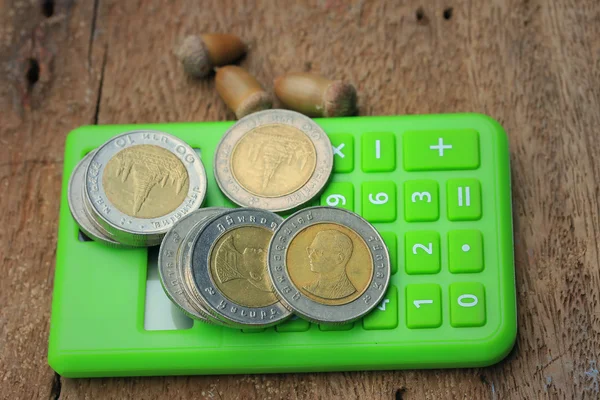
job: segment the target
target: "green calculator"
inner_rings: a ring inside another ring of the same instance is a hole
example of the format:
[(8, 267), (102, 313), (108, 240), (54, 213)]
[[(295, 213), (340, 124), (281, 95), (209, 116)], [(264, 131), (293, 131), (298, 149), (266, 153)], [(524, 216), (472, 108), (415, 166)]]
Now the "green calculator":
[(199, 152), (209, 179), (205, 206), (235, 207), (220, 191), (213, 175), (213, 155), (220, 138), (234, 122), (214, 122), (84, 126), (69, 133), (66, 145), (48, 359), (55, 371), (66, 377), (87, 377), (302, 372), (467, 367), (487, 366), (502, 360), (511, 349), (517, 336), (509, 154), (506, 132), (495, 120), (479, 114), (361, 117), (315, 119), (331, 139), (335, 159), (331, 181), (311, 205), (342, 207), (358, 213), (377, 227), (389, 249), (392, 271), (389, 288), (383, 301), (362, 320), (339, 326), (321, 326), (297, 318), (265, 330), (242, 330), (210, 325), (189, 319), (173, 306), (160, 287), (156, 265), (157, 249), (114, 249), (86, 239), (69, 213), (66, 188), (73, 168), (85, 155), (115, 135), (131, 130), (147, 129), (158, 130), (180, 137)]

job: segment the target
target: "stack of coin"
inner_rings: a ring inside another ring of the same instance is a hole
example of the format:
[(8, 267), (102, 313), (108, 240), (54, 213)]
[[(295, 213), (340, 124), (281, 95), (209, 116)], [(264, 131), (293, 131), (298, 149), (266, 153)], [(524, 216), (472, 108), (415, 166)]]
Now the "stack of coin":
[(198, 155), (189, 145), (174, 136), (158, 131), (141, 130), (123, 133), (111, 139), (85, 157), (76, 167), (70, 179), (68, 196), (71, 213), (83, 232), (92, 239), (113, 247), (142, 247), (158, 245), (167, 232), (178, 220), (201, 206), (205, 197), (207, 180), (204, 168)]
[(277, 212), (294, 209), (310, 201), (322, 191), (330, 177), (333, 164), (333, 151), (331, 143), (324, 130), (311, 119), (297, 112), (285, 110), (266, 110), (251, 114), (241, 119), (225, 133), (216, 150), (214, 161), (214, 171), (216, 180), (223, 193), (236, 204), (245, 207), (254, 207)]
[(267, 253), (269, 244), (275, 230), (279, 227), (283, 220), (280, 216), (265, 210), (250, 208), (233, 209), (203, 208), (182, 219), (167, 233), (160, 247), (158, 264), (162, 285), (168, 297), (190, 317), (206, 322), (231, 327), (243, 328), (247, 327), (260, 328), (271, 326), (286, 320), (292, 314), (275, 295), (267, 267)]
[(294, 313), (307, 320), (322, 324), (340, 324), (353, 321), (367, 314), (382, 300), (389, 282), (390, 268), (388, 252), (379, 234), (368, 222), (352, 212), (332, 207), (312, 207), (297, 212), (285, 220), (270, 211), (252, 208), (231, 209), (209, 208), (201, 209), (180, 220), (164, 238), (159, 253), (159, 268), (162, 285), (169, 298), (188, 316), (206, 322), (236, 328), (252, 327), (263, 328), (283, 322)]

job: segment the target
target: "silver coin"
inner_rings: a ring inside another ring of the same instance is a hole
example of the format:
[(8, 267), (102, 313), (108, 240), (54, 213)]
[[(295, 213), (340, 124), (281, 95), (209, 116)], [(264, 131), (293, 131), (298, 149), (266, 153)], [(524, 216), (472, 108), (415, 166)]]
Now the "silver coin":
[(292, 314), (278, 300), (273, 291), (266, 265), (268, 244), (274, 232), (283, 220), (280, 216), (265, 210), (247, 208), (232, 210), (216, 217), (202, 227), (193, 245), (191, 268), (196, 289), (213, 315), (233, 326), (244, 327), (265, 327), (274, 325), (287, 319)]
[(277, 295), (286, 306), (300, 316), (315, 323), (328, 324), (341, 324), (353, 321), (367, 314), (383, 299), (389, 283), (390, 275), (390, 263), (388, 251), (380, 235), (372, 225), (355, 213), (340, 208), (328, 207), (313, 207), (301, 210), (288, 217), (276, 231), (269, 246), (268, 268)]
[(85, 172), (90, 162), (95, 151), (92, 151), (85, 156), (76, 166), (71, 175), (68, 185), (68, 203), (71, 214), (82, 232), (91, 239), (101, 243), (110, 247), (119, 248), (127, 248), (129, 247), (111, 238), (103, 229), (99, 229), (96, 223), (88, 215), (85, 209), (85, 205), (83, 199), (83, 192)]
[(311, 119), (297, 112), (286, 110), (266, 110), (251, 114), (241, 119), (224, 134), (215, 152), (214, 165), (214, 172), (216, 180), (223, 193), (235, 203), (241, 206), (260, 208), (276, 212), (294, 209), (310, 201), (323, 190), (331, 174), (333, 163), (333, 151), (331, 143), (324, 130)]
[(187, 283), (184, 277), (182, 266), (179, 261), (180, 255), (185, 249), (185, 238), (196, 225), (201, 225), (212, 217), (228, 210), (224, 208), (201, 208), (178, 221), (164, 237), (159, 250), (158, 261), (158, 266), (161, 283), (167, 296), (174, 303), (186, 314), (192, 318), (211, 323), (215, 322), (208, 311), (201, 305), (189, 301), (186, 292), (188, 290)]
[(86, 171), (84, 193), (85, 200), (96, 221), (119, 242), (130, 245), (140, 246), (150, 246), (160, 244), (162, 238), (171, 227), (179, 220), (202, 205), (206, 191), (206, 177), (204, 168), (198, 154), (183, 141), (171, 135), (159, 131), (141, 130), (127, 132), (113, 138), (97, 149)]

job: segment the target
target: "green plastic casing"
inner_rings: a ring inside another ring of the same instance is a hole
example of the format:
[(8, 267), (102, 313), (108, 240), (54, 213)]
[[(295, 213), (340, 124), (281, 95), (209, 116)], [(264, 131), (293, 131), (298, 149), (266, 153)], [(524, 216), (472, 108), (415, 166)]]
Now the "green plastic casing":
[[(211, 122), (84, 126), (69, 133), (66, 143), (48, 357), (50, 366), (63, 377), (75, 377), (263, 373), (474, 367), (491, 365), (503, 359), (513, 347), (517, 332), (512, 226), (511, 192), (508, 142), (504, 129), (494, 120), (482, 114), (461, 114), (334, 118), (314, 120), (329, 134), (351, 134), (354, 138), (354, 163), (351, 173), (333, 173), (330, 182), (351, 182), (354, 189), (354, 210), (361, 213), (361, 183), (382, 180), (395, 182), (397, 189), (397, 217), (394, 221), (373, 224), (379, 231), (394, 232), (398, 239), (397, 272), (391, 276), (390, 284), (398, 288), (398, 324), (394, 329), (366, 330), (358, 320), (350, 330), (324, 331), (314, 324), (304, 332), (279, 332), (273, 328), (257, 333), (209, 325), (195, 320), (191, 329), (156, 331), (144, 330), (144, 314), (148, 249), (118, 250), (98, 243), (78, 240), (78, 227), (70, 214), (67, 199), (67, 186), (72, 170), (83, 156), (115, 135), (131, 130), (152, 129), (175, 135), (200, 151), (208, 180), (207, 195), (204, 206), (234, 206), (219, 190), (213, 175), (213, 155), (220, 138), (234, 122)], [(479, 135), (480, 167), (470, 170), (406, 172), (402, 166), (403, 133), (407, 131), (458, 130), (476, 130)], [(466, 228), (481, 230), (484, 239), (485, 269), (475, 274), (451, 274), (448, 269), (446, 233), (451, 230)], [(485, 286), (486, 311), (485, 324), (480, 327), (458, 328), (450, 325), (449, 285), (455, 282), (479, 282)], [(441, 286), (442, 322), (440, 327), (429, 329), (409, 329), (406, 324), (405, 286), (420, 283), (433, 283)], [(432, 275), (408, 275), (404, 267), (404, 233), (414, 230), (438, 231), (441, 238), (441, 271)], [(445, 180), (461, 177), (478, 179), (482, 185), (482, 218), (476, 221), (452, 222), (445, 216)], [(440, 188), (440, 218), (433, 222), (405, 222), (403, 218), (403, 182), (414, 179), (436, 180)], [(369, 132), (392, 132), (395, 136), (396, 168), (389, 172), (364, 172), (361, 166), (361, 136)]]

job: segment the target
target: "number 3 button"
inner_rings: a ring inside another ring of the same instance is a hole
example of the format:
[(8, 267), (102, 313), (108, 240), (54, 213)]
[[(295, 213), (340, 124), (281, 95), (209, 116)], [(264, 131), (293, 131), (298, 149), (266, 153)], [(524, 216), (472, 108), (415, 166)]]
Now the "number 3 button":
[(393, 222), (396, 218), (396, 186), (394, 182), (388, 181), (375, 181), (373, 182), (366, 182), (362, 184), (362, 195), (361, 199), (362, 207), (362, 215), (368, 222)]
[(323, 206), (329, 206), (343, 208), (354, 212), (354, 187), (351, 183), (345, 182), (334, 182), (329, 184), (321, 196), (320, 203)]

